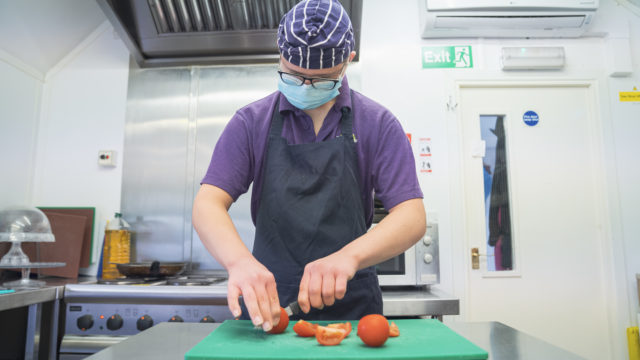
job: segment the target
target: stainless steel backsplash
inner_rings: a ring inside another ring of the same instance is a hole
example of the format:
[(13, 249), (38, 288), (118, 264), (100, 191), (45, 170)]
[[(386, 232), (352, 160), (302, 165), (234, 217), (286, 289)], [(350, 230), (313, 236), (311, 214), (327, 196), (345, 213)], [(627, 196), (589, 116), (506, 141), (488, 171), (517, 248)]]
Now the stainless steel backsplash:
[[(196, 272), (222, 268), (205, 249), (191, 225), (191, 212), (193, 200), (207, 169), (216, 142), (224, 128), (236, 110), (276, 90), (276, 65), (150, 69), (140, 69), (132, 62), (129, 80), (123, 161), (122, 210), (124, 218), (131, 224), (133, 232), (132, 257), (134, 261), (185, 261), (193, 263), (190, 271)], [(253, 245), (254, 229), (250, 214), (250, 190), (231, 206), (230, 213), (236, 227), (245, 244), (251, 249)]]
[[(122, 215), (132, 226), (132, 261), (186, 261), (192, 264), (191, 272), (204, 272), (223, 268), (203, 246), (191, 223), (192, 204), (209, 164), (213, 149), (222, 131), (237, 109), (266, 96), (277, 89), (277, 65), (253, 65), (206, 67), (140, 69), (132, 60), (129, 80), (123, 156)], [(255, 230), (250, 215), (250, 189), (231, 206), (230, 215), (244, 243), (252, 250)], [(360, 68), (357, 63), (349, 66), (349, 87), (359, 90), (361, 81)]]

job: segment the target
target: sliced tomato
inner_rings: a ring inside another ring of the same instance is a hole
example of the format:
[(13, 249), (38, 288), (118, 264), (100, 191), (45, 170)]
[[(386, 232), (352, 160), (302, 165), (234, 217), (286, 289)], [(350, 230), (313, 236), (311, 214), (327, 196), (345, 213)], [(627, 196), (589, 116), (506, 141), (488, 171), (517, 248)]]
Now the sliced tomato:
[(293, 329), (295, 333), (299, 336), (304, 337), (310, 337), (315, 336), (318, 325), (316, 324), (311, 323), (304, 320), (300, 320), (294, 325)]
[(274, 334), (279, 334), (285, 331), (289, 323), (289, 318), (285, 310), (281, 306), (280, 316), (279, 320), (278, 325), (272, 328), (269, 332), (269, 333)]
[(332, 327), (318, 326), (316, 330), (316, 334), (315, 335), (318, 342), (322, 345), (327, 346), (331, 346), (338, 345), (346, 336), (346, 330), (339, 328)]
[(352, 324), (349, 322), (345, 322), (343, 323), (338, 323), (328, 324), (327, 327), (341, 329), (345, 331), (345, 337), (348, 336), (352, 329)]
[(396, 337), (400, 335), (399, 329), (395, 322), (391, 322), (389, 326), (389, 336), (392, 337)]

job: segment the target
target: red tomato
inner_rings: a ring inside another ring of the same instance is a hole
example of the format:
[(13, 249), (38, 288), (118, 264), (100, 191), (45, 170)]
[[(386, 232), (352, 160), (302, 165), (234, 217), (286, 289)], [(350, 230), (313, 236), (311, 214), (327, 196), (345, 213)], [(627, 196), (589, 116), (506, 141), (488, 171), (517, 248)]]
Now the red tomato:
[(352, 329), (352, 324), (349, 322), (345, 322), (343, 323), (335, 323), (327, 325), (327, 327), (340, 329), (345, 330), (345, 337), (348, 336)]
[(391, 322), (389, 326), (389, 336), (392, 337), (396, 337), (400, 335), (399, 329), (395, 322)]
[(316, 330), (316, 334), (315, 335), (318, 342), (322, 345), (327, 346), (331, 346), (338, 345), (346, 336), (346, 330), (341, 329), (332, 327), (318, 326)]
[(295, 333), (299, 336), (304, 337), (311, 337), (315, 335), (316, 333), (316, 328), (319, 326), (316, 324), (310, 323), (304, 320), (300, 320), (294, 325), (293, 329)]
[(274, 334), (279, 334), (285, 331), (289, 323), (289, 318), (284, 308), (281, 308), (280, 314), (280, 318), (277, 326), (273, 327), (269, 332), (269, 333)]
[(390, 331), (389, 328), (389, 324), (386, 318), (379, 314), (369, 314), (359, 320), (357, 334), (366, 345), (374, 347), (382, 346), (386, 341), (389, 336)]

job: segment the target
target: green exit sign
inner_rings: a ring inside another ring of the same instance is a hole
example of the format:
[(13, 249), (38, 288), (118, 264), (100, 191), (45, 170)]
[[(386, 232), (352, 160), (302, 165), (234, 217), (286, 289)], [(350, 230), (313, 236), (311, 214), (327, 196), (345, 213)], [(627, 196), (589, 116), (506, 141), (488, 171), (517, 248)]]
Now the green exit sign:
[(473, 68), (472, 46), (438, 46), (436, 47), (422, 47), (422, 65), (423, 69), (440, 68)]

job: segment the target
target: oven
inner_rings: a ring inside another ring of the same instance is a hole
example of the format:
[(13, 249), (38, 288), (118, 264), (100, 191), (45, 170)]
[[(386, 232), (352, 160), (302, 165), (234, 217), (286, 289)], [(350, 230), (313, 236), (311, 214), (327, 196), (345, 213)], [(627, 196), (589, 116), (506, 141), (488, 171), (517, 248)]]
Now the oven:
[(233, 318), (227, 307), (227, 275), (223, 272), (216, 273), (182, 275), (169, 278), (126, 278), (111, 280), (99, 280), (94, 283), (71, 284), (66, 286), (64, 295), (65, 315), (64, 331), (60, 347), (59, 360), (82, 359), (105, 348), (162, 322), (221, 322)]
[[(435, 284), (439, 283), (440, 272), (439, 271), (439, 241), (437, 217), (437, 213), (429, 213), (427, 216), (427, 230), (424, 236), (414, 245), (401, 254), (376, 265), (376, 269), (378, 276), (380, 286), (385, 287), (417, 287)], [(372, 228), (376, 226), (388, 213), (383, 207), (381, 202), (377, 199), (374, 199), (374, 215)]]

